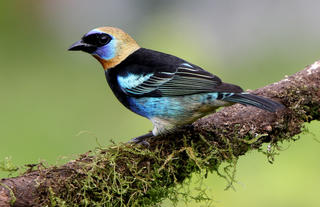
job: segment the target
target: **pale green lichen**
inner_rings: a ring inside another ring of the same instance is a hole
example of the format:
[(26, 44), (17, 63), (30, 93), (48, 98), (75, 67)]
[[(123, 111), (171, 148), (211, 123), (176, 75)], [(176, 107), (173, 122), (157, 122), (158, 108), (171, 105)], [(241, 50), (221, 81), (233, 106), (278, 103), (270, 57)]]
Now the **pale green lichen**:
[(6, 157), (4, 160), (0, 161), (0, 171), (11, 173), (17, 172), (19, 170), (19, 166), (18, 168), (14, 163), (13, 165), (12, 158), (10, 157)]
[(16, 202), (16, 198), (13, 191), (9, 186), (5, 184), (0, 182), (0, 185), (7, 189), (9, 191), (10, 197), (10, 204), (12, 207), (15, 203)]

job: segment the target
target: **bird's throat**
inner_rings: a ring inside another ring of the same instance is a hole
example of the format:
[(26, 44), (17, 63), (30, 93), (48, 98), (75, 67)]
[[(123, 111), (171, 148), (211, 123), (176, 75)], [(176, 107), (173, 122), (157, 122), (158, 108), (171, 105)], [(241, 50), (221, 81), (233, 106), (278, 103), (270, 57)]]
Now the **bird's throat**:
[(103, 66), (104, 70), (107, 70), (116, 66), (122, 62), (124, 60), (130, 55), (140, 48), (138, 45), (134, 45), (134, 47), (129, 47), (125, 49), (121, 49), (124, 50), (113, 58), (108, 60), (104, 59), (97, 55), (93, 55), (93, 57), (97, 59), (101, 64)]
[(120, 59), (116, 57), (109, 60), (107, 60), (103, 59), (96, 55), (93, 55), (93, 57), (97, 59), (101, 64), (103, 66), (104, 70), (107, 70), (114, 67), (120, 63), (121, 61), (122, 60), (118, 60)]

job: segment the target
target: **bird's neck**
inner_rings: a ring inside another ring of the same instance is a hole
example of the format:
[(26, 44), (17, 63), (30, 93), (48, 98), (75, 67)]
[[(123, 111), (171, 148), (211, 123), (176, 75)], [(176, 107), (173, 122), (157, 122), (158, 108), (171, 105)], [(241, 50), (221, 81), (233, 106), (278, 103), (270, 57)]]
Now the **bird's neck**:
[(107, 60), (102, 58), (96, 55), (93, 55), (101, 64), (103, 66), (104, 70), (107, 70), (116, 66), (126, 59), (127, 57), (139, 49), (141, 48), (138, 46), (134, 46), (132, 47), (121, 48), (121, 51), (118, 52), (118, 56), (117, 54), (114, 58)]

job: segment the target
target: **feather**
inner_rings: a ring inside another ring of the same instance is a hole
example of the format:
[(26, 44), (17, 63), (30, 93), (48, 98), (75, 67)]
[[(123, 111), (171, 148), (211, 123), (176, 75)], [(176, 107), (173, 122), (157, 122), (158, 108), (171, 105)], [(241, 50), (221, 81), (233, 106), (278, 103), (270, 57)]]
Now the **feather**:
[(235, 103), (239, 103), (241, 104), (254, 106), (258, 108), (272, 112), (274, 112), (280, 109), (284, 108), (284, 106), (283, 105), (279, 103), (263, 97), (254, 95), (253, 94), (243, 93), (235, 93), (237, 94), (232, 94), (229, 96), (228, 96), (221, 98), (222, 100), (231, 102)]
[(190, 95), (199, 93), (214, 92), (217, 87), (222, 84), (220, 79), (218, 77), (211, 74), (198, 67), (192, 66), (186, 63), (182, 63), (174, 70), (169, 70), (163, 71), (163, 69), (148, 74), (142, 73), (141, 74), (135, 73), (127, 73), (123, 75), (118, 75), (118, 82), (120, 86), (125, 93), (134, 95), (135, 96), (143, 95), (144, 96), (159, 96), (160, 93), (162, 97), (163, 96), (177, 96)]

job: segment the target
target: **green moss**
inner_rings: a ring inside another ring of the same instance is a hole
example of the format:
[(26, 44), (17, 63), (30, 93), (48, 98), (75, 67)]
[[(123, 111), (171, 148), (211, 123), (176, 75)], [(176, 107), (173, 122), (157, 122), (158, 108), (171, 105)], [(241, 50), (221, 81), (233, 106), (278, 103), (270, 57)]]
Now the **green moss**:
[[(118, 206), (122, 207), (129, 206), (153, 206), (168, 198), (174, 203), (178, 202), (178, 198), (191, 199), (198, 201), (209, 199), (201, 189), (198, 195), (189, 196), (180, 192), (176, 186), (181, 184), (190, 178), (193, 172), (215, 171), (227, 154), (233, 160), (232, 152), (228, 152), (230, 149), (220, 149), (211, 145), (209, 142), (202, 137), (195, 142), (185, 138), (183, 142), (179, 143), (173, 143), (173, 150), (168, 150), (160, 144), (155, 147), (152, 151), (141, 146), (133, 145), (125, 145), (121, 144), (109, 147), (106, 149), (98, 148), (92, 153), (81, 156), (80, 160), (86, 160), (89, 162), (82, 162), (75, 174), (60, 183), (53, 183), (49, 190), (38, 188), (49, 194), (49, 200), (46, 196), (42, 202), (46, 203), (51, 206)], [(63, 182), (64, 186), (60, 192), (54, 192), (55, 186), (59, 185)]]
[[(216, 171), (218, 175), (226, 179), (228, 183), (227, 188), (231, 188), (235, 180), (237, 158), (232, 149), (236, 148), (235, 144), (243, 144), (243, 140), (235, 143), (225, 138), (218, 144), (199, 136), (197, 140), (184, 137), (181, 142), (174, 142), (170, 143), (172, 147), (170, 150), (160, 143), (152, 150), (147, 149), (142, 146), (121, 144), (112, 146), (105, 149), (101, 148), (97, 148), (93, 153), (82, 155), (80, 159), (89, 161), (83, 162), (74, 175), (62, 181), (64, 186), (60, 192), (54, 192), (55, 185), (61, 185), (58, 183), (53, 183), (51, 188), (46, 193), (50, 195), (49, 200), (45, 197), (42, 199), (51, 206), (118, 206), (122, 207), (131, 206), (153, 206), (167, 198), (171, 200), (174, 205), (179, 200), (185, 200), (206, 201), (210, 200), (203, 189), (199, 188), (198, 195), (192, 195), (189, 193), (182, 193), (177, 186), (189, 181), (192, 173), (206, 173)], [(218, 170), (222, 161), (227, 161), (228, 165), (222, 168), (222, 171)], [(255, 138), (249, 142), (251, 143), (258, 139)]]
[[(235, 177), (238, 158), (249, 150), (256, 149), (265, 154), (269, 162), (273, 163), (281, 148), (278, 146), (284, 141), (295, 141), (296, 139), (293, 135), (301, 133), (304, 122), (319, 118), (319, 106), (312, 101), (312, 96), (304, 95), (310, 91), (288, 90), (288, 93), (279, 95), (293, 113), (280, 118), (272, 125), (251, 130), (249, 123), (231, 125), (226, 129), (211, 128), (195, 133), (189, 128), (182, 133), (177, 132), (164, 138), (159, 137), (152, 142), (150, 149), (139, 145), (115, 144), (107, 148), (100, 147), (89, 153), (80, 156), (76, 163), (82, 163), (72, 166), (72, 173), (64, 178), (57, 177), (49, 190), (41, 183), (39, 189), (41, 197), (39, 203), (51, 206), (114, 206), (118, 207), (139, 206), (159, 206), (162, 201), (168, 198), (174, 205), (180, 200), (209, 201), (206, 191), (200, 188), (196, 196), (188, 191), (182, 192), (180, 186), (187, 186), (193, 173), (202, 174), (204, 179), (207, 173), (214, 172), (227, 181), (226, 189), (233, 188), (233, 183), (237, 181)], [(267, 150), (262, 150), (263, 143), (268, 143)], [(300, 99), (302, 92), (304, 98)]]
[(13, 206), (15, 204), (16, 200), (16, 198), (12, 189), (7, 185), (3, 183), (0, 183), (0, 186), (2, 186), (6, 188), (9, 192), (10, 196), (10, 205)]
[[(268, 135), (262, 134), (253, 136), (249, 135), (243, 138), (236, 138), (232, 139), (224, 137), (220, 140), (208, 139), (201, 135), (196, 138), (182, 137), (180, 142), (174, 141), (167, 143), (169, 141), (160, 142), (151, 149), (148, 149), (138, 145), (119, 144), (106, 148), (98, 148), (93, 152), (82, 155), (79, 159), (82, 164), (76, 168), (72, 176), (51, 185), (50, 190), (42, 189), (44, 197), (42, 198), (42, 202), (50, 206), (117, 206), (121, 207), (136, 206), (158, 206), (163, 200), (168, 198), (174, 206), (178, 201), (183, 200), (187, 202), (191, 200), (200, 202), (203, 201), (209, 202), (210, 198), (206, 195), (206, 191), (202, 189), (198, 190), (198, 195), (192, 195), (191, 191), (181, 192), (180, 186), (188, 185), (191, 175), (195, 173), (204, 175), (211, 172), (215, 172), (227, 181), (226, 189), (233, 188), (233, 183), (237, 181), (235, 179), (237, 162), (239, 157), (242, 153), (252, 149), (258, 149), (267, 156), (269, 163), (274, 162), (274, 156), (278, 154), (280, 149), (277, 143), (280, 139), (288, 140), (289, 134), (284, 133), (281, 138), (278, 138), (271, 141), (266, 151), (261, 150), (261, 146)], [(57, 193), (53, 189), (60, 189)], [(64, 187), (56, 188), (60, 185)]]
[(19, 166), (18, 168), (15, 164), (13, 164), (11, 157), (6, 157), (4, 160), (0, 161), (0, 171), (12, 173), (16, 172), (19, 170)]

